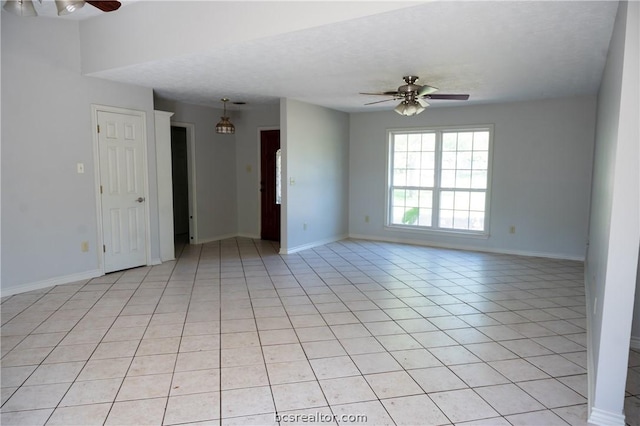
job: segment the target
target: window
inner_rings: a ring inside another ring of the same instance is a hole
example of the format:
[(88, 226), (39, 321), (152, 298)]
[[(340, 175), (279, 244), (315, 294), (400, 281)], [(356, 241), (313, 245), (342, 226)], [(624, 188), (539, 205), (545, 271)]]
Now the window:
[(490, 145), (492, 128), (486, 127), (467, 129), (427, 129), (415, 131), (389, 131), (390, 152), (389, 161), (389, 202), (388, 225), (394, 227), (403, 227), (413, 229), (426, 229), (481, 234), (487, 234), (489, 176), (490, 170)]

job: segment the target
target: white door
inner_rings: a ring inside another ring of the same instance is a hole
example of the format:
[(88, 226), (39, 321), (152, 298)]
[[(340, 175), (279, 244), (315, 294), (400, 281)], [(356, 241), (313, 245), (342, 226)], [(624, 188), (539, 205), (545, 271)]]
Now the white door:
[(101, 200), (103, 231), (104, 257), (105, 273), (139, 266), (147, 264), (146, 230), (145, 159), (143, 121), (141, 116), (102, 111), (97, 111), (100, 170)]

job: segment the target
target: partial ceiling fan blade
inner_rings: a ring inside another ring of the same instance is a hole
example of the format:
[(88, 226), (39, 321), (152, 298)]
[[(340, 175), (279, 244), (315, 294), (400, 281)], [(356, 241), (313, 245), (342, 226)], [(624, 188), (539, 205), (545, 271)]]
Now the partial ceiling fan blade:
[(434, 93), (439, 90), (438, 88), (431, 86), (427, 85), (423, 85), (418, 91), (417, 96), (422, 96)]
[(111, 12), (119, 9), (121, 5), (120, 1), (102, 0), (86, 0), (86, 3), (90, 4), (104, 12)]
[(365, 105), (369, 105), (381, 103), (390, 101), (394, 101), (399, 99), (401, 98), (391, 98), (393, 99), (389, 99), (378, 101), (372, 102), (364, 104)]
[(423, 98), (417, 98), (418, 103), (424, 108), (428, 107), (430, 104), (426, 102)]
[(397, 96), (399, 92), (395, 91), (389, 91), (387, 92), (379, 92), (375, 93), (361, 92), (358, 94), (366, 95), (370, 95), (389, 96)]
[(422, 98), (426, 99), (439, 100), (468, 100), (470, 95), (466, 94), (430, 94), (422, 96)]

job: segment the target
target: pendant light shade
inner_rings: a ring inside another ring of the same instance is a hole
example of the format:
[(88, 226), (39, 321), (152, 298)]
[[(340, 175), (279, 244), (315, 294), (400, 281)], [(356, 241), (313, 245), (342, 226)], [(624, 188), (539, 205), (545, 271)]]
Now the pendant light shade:
[(235, 134), (235, 127), (230, 121), (229, 117), (226, 116), (226, 104), (229, 100), (228, 98), (224, 98), (220, 100), (223, 102), (224, 108), (223, 117), (222, 115), (221, 120), (216, 126), (216, 133), (223, 134)]
[(84, 6), (85, 2), (84, 0), (54, 0), (58, 11), (58, 16), (68, 15), (69, 14)]
[(3, 8), (7, 11), (19, 16), (24, 17), (37, 16), (37, 13), (31, 0), (7, 0)]

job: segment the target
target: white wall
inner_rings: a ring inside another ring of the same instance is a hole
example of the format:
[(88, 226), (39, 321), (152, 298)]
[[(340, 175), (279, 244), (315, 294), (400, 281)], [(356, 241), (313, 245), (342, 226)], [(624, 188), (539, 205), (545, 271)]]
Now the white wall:
[(283, 155), (283, 191), (281, 251), (285, 253), (343, 238), (347, 233), (348, 220), (349, 114), (289, 99), (281, 99), (281, 144)]
[(278, 104), (258, 108), (252, 107), (243, 107), (242, 111), (236, 114), (233, 122), (236, 126), (235, 142), (236, 146), (237, 194), (237, 218), (238, 234), (245, 237), (260, 238), (260, 221), (261, 217), (260, 206), (260, 149), (259, 130), (267, 128), (275, 129), (280, 127), (280, 108)]
[[(222, 110), (172, 101), (156, 98), (155, 103), (156, 109), (174, 112), (171, 121), (191, 123), (195, 125), (195, 135), (197, 226), (197, 234), (194, 242), (200, 243), (235, 236), (237, 232), (236, 173), (235, 150), (235, 135), (224, 135), (215, 133), (215, 126), (223, 114)], [(231, 121), (235, 121), (235, 115), (228, 111)]]
[[(391, 111), (351, 114), (350, 173), (350, 200), (349, 233), (355, 237), (400, 241), (503, 252), (580, 259), (584, 258), (587, 233), (593, 141), (593, 124), (595, 117), (595, 99), (590, 97), (515, 103), (428, 109), (416, 117), (403, 117)], [(491, 188), (489, 238), (447, 236), (384, 229), (387, 162), (387, 129), (476, 124), (494, 124), (493, 164)], [(509, 228), (513, 225), (516, 229), (515, 234), (509, 234)], [(365, 216), (370, 216), (370, 223), (365, 223)]]
[[(154, 141), (153, 99), (152, 90), (80, 76), (80, 45), (78, 23), (74, 21), (41, 18), (37, 19), (22, 18), (3, 12), (1, 21), (2, 43), (2, 243), (2, 289), (4, 294), (94, 276), (98, 273), (97, 223), (91, 116), (91, 103), (146, 111), (147, 141)], [(149, 180), (150, 191), (148, 199), (151, 210), (151, 258), (159, 258), (157, 210), (157, 189), (154, 178)], [(155, 176), (155, 152), (153, 143), (148, 143), (149, 176)], [(85, 174), (76, 173), (76, 162), (85, 165)], [(81, 252), (82, 241), (89, 241), (89, 252)]]
[(590, 244), (585, 275), (588, 297), (589, 348), (591, 356), (589, 366), (590, 421), (599, 424), (624, 424), (623, 408), (629, 346), (638, 268), (638, 244), (640, 240), (640, 195), (638, 190), (640, 175), (638, 161), (640, 157), (638, 119), (640, 115), (639, 96), (639, 26), (640, 4), (636, 2), (620, 2), (601, 86), (599, 91), (590, 224)]

